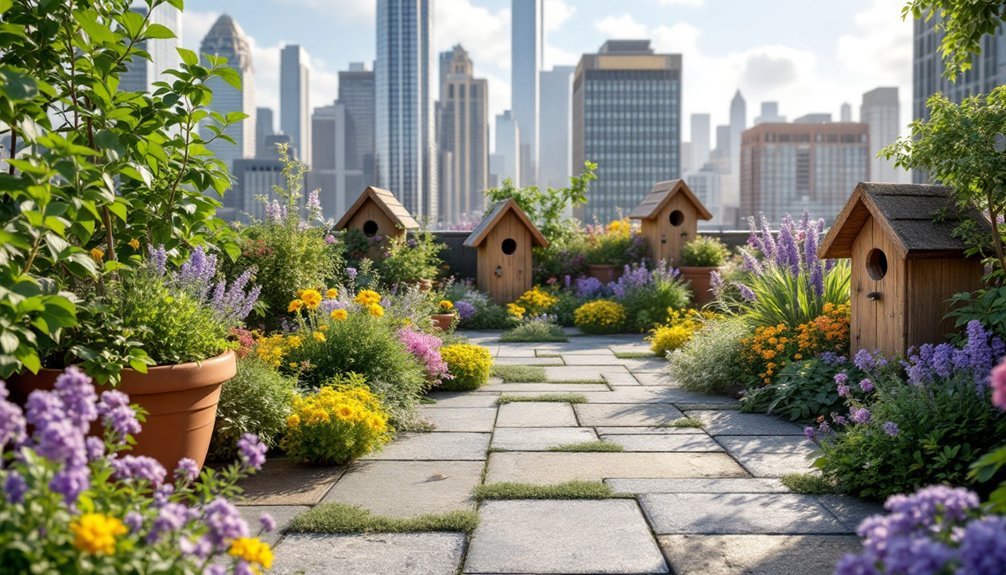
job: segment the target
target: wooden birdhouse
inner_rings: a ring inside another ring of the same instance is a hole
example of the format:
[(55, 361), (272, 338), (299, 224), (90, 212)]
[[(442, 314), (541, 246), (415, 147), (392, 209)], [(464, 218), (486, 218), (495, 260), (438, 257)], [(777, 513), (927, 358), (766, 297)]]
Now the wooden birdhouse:
[(697, 225), (699, 220), (710, 220), (713, 216), (687, 186), (684, 180), (677, 179), (658, 183), (628, 217), (641, 220), (641, 234), (645, 240), (649, 255), (654, 262), (663, 261), (674, 265), (679, 260), (683, 244), (697, 236)]
[(549, 243), (514, 200), (509, 199), (495, 205), (464, 242), (465, 247), (477, 248), (477, 286), (483, 291), (488, 292), (495, 302), (504, 303), (513, 301), (532, 287), (532, 247), (547, 247)]
[(947, 300), (956, 293), (975, 290), (982, 286), (982, 266), (978, 258), (966, 258), (964, 242), (953, 236), (952, 231), (962, 218), (973, 218), (980, 225), (987, 227), (987, 221), (976, 211), (961, 213), (956, 210), (949, 188), (940, 186), (874, 183), (860, 183), (819, 247), (820, 258), (851, 258), (851, 354), (863, 349), (870, 351), (879, 350), (889, 355), (903, 354), (912, 346), (943, 341), (954, 329), (954, 322), (943, 318), (949, 310)]
[(371, 186), (366, 188), (337, 223), (335, 230), (352, 229), (359, 229), (367, 238), (404, 238), (408, 231), (420, 227), (418, 223), (390, 191)]

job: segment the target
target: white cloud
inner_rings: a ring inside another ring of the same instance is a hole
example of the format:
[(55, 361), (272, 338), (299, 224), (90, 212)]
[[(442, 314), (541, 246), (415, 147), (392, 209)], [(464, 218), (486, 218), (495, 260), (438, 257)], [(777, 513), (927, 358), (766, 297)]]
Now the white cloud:
[(182, 45), (197, 52), (201, 42), (212, 26), (219, 17), (221, 13), (210, 11), (204, 12), (187, 10), (182, 13)]
[(562, 0), (545, 0), (544, 5), (544, 12), (543, 25), (546, 33), (558, 31), (571, 18), (575, 12), (575, 7)]
[(476, 67), (487, 64), (506, 69), (510, 68), (510, 9), (500, 9), (495, 12), (483, 6), (475, 6), (471, 0), (437, 0), (435, 7), (435, 29), (436, 43), (438, 52), (447, 50), (459, 43), (468, 51), (474, 62)]
[(594, 27), (607, 38), (614, 39), (640, 39), (649, 37), (649, 29), (643, 24), (634, 19), (631, 15), (626, 13), (616, 16), (608, 16), (596, 22)]
[(666, 5), (694, 6), (700, 6), (704, 4), (705, 0), (661, 0), (661, 4)]
[(856, 28), (853, 32), (840, 36), (837, 41), (837, 57), (844, 69), (843, 76), (870, 87), (895, 85), (901, 88), (900, 96), (904, 102), (910, 95), (912, 64), (912, 21), (902, 21), (900, 11), (904, 3), (900, 0), (873, 0), (868, 7), (855, 15)]
[(282, 0), (286, 3), (293, 4), (300, 6), (306, 5), (311, 8), (334, 19), (344, 20), (349, 19), (359, 22), (372, 22), (376, 13), (376, 0)]

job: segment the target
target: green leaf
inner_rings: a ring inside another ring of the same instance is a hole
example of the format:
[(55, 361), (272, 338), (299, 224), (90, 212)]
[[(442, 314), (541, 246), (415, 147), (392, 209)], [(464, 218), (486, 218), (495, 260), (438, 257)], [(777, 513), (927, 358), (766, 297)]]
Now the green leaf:
[(182, 60), (186, 65), (190, 66), (194, 66), (198, 64), (199, 60), (197, 54), (193, 51), (188, 49), (182, 48), (175, 48), (182, 59)]
[(175, 33), (169, 28), (161, 24), (154, 23), (149, 25), (144, 36), (150, 39), (167, 39), (176, 38)]

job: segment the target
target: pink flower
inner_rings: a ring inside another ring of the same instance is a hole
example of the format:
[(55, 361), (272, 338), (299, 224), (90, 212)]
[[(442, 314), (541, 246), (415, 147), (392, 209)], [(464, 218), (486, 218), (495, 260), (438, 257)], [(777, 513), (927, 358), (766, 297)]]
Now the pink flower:
[(993, 369), (991, 373), (992, 393), (992, 400), (993, 404), (1003, 410), (1006, 410), (1006, 358), (998, 366)]

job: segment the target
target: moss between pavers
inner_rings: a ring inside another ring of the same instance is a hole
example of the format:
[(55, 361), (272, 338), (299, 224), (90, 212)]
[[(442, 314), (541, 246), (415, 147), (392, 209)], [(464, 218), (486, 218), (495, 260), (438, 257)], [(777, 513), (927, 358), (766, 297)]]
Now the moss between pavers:
[(292, 533), (397, 533), (420, 532), (458, 532), (471, 533), (478, 524), (478, 514), (473, 510), (459, 510), (441, 514), (429, 514), (405, 518), (378, 516), (361, 507), (337, 503), (319, 505), (295, 517), (286, 528), (285, 532)]
[(601, 440), (578, 443), (567, 444), (549, 448), (548, 451), (559, 452), (621, 452), (625, 450), (621, 445), (607, 441)]
[(493, 365), (491, 371), (491, 375), (500, 378), (506, 383), (542, 382), (546, 381), (545, 371), (542, 367), (538, 366), (502, 365)]
[(807, 473), (791, 473), (782, 476), (779, 481), (791, 491), (798, 494), (817, 495), (831, 494), (838, 493), (837, 486), (830, 481), (818, 475)]
[(703, 428), (703, 422), (697, 418), (691, 417), (682, 418), (676, 419), (670, 422), (657, 425), (656, 427), (663, 428)]
[(614, 356), (618, 359), (639, 359), (656, 358), (660, 356), (652, 352), (645, 351), (647, 352), (614, 352)]
[(554, 402), (575, 404), (588, 403), (586, 395), (573, 393), (545, 393), (547, 394), (517, 396), (517, 395), (502, 394), (496, 401), (500, 405), (517, 402)]
[(491, 500), (524, 499), (606, 499), (620, 496), (613, 493), (609, 486), (599, 481), (571, 481), (550, 485), (541, 485), (513, 482), (503, 482), (489, 483), (477, 486), (473, 491), (473, 495), (478, 501)]

